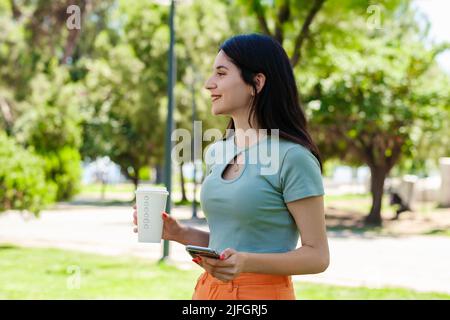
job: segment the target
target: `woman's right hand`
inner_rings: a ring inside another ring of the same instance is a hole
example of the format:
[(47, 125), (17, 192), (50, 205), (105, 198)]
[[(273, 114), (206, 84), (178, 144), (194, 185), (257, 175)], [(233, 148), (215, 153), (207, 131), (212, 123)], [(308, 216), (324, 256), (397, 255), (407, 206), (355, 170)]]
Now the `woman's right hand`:
[[(182, 241), (183, 232), (185, 231), (185, 227), (174, 218), (169, 215), (166, 212), (162, 212), (163, 228), (162, 239), (180, 242)], [(138, 225), (137, 217), (137, 213), (136, 204), (133, 207), (134, 211), (133, 214), (133, 223), (136, 227), (132, 230), (136, 233), (138, 232), (137, 224)]]

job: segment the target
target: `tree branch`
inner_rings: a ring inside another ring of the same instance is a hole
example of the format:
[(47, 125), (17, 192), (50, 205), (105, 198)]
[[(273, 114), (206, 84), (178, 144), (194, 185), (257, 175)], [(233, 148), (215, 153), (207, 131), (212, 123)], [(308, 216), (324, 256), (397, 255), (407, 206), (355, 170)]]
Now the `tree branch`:
[(373, 161), (372, 162), (371, 156), (370, 147), (368, 147), (362, 139), (354, 138), (350, 138), (347, 134), (345, 129), (338, 125), (331, 127), (334, 132), (340, 137), (346, 141), (348, 148), (361, 158), (366, 164), (371, 165)]
[(14, 19), (17, 20), (21, 17), (22, 13), (18, 6), (17, 5), (14, 0), (10, 0), (10, 3)]
[(258, 10), (256, 13), (257, 15), (257, 19), (260, 26), (264, 34), (269, 35), (267, 36), (272, 36), (272, 35), (268, 27), (267, 21), (262, 10)]
[(391, 156), (387, 158), (386, 163), (387, 161), (387, 166), (389, 172), (397, 162), (399, 159), (401, 155), (401, 148), (403, 143), (401, 139), (397, 140), (394, 140), (393, 143), (392, 152)]
[(293, 55), (291, 59), (291, 64), (294, 68), (298, 64), (301, 58), (301, 51), (303, 44), (309, 33), (309, 29), (312, 22), (318, 12), (321, 8), (325, 0), (315, 0), (314, 3), (309, 12), (297, 37), (296, 38), (294, 48)]
[[(73, 55), (75, 49), (80, 35), (80, 30), (78, 29), (71, 29), (73, 30), (69, 30), (66, 42), (64, 49), (64, 53), (62, 58), (61, 59), (61, 64), (66, 64), (70, 61), (69, 60)], [(81, 0), (79, 4), (80, 10), (81, 15), (80, 20), (83, 21), (86, 14), (87, 9), (86, 8), (88, 5), (89, 0)]]
[(13, 123), (13, 117), (10, 105), (9, 105), (7, 100), (5, 98), (1, 97), (0, 98), (0, 108), (1, 114), (7, 126), (7, 128), (12, 127)]
[(277, 19), (275, 22), (275, 39), (282, 45), (284, 39), (283, 26), (285, 22), (289, 20), (290, 16), (290, 9), (289, 0), (284, 0), (282, 5), (280, 7), (277, 15)]

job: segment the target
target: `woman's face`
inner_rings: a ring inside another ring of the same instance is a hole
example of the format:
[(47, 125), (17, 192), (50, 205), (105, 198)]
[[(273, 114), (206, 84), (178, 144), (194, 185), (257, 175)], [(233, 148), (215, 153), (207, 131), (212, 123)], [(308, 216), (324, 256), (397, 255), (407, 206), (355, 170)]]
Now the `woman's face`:
[(215, 60), (213, 67), (213, 74), (205, 83), (205, 88), (210, 91), (212, 104), (212, 113), (215, 115), (227, 115), (232, 116), (248, 110), (252, 96), (252, 87), (244, 82), (240, 75), (240, 71), (228, 58), (224, 52), (220, 50)]

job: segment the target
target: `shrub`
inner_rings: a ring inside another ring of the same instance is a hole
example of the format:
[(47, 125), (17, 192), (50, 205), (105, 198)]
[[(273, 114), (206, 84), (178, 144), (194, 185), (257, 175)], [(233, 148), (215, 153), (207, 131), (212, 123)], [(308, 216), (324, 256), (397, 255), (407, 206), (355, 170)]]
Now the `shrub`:
[(40, 153), (40, 156), (45, 160), (45, 172), (47, 179), (47, 184), (53, 185), (57, 189), (56, 198), (57, 201), (65, 200), (69, 200), (79, 191), (81, 175), (81, 158), (78, 150), (70, 147), (64, 147), (52, 152)]
[(27, 210), (37, 215), (46, 205), (54, 201), (56, 190), (55, 186), (47, 185), (44, 166), (44, 161), (30, 150), (25, 149), (17, 144), (13, 139), (9, 137), (4, 133), (0, 131), (0, 211), (11, 209), (23, 210)]

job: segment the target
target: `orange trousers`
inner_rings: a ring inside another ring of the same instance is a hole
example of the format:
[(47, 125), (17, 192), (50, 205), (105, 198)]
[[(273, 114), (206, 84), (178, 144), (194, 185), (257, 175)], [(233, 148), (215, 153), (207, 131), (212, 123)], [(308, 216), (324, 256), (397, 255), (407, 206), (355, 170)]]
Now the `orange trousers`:
[(296, 299), (291, 276), (276, 275), (252, 273), (242, 273), (232, 281), (224, 282), (212, 276), (211, 274), (204, 272), (198, 279), (196, 284), (194, 293), (192, 297), (193, 300), (294, 300)]

